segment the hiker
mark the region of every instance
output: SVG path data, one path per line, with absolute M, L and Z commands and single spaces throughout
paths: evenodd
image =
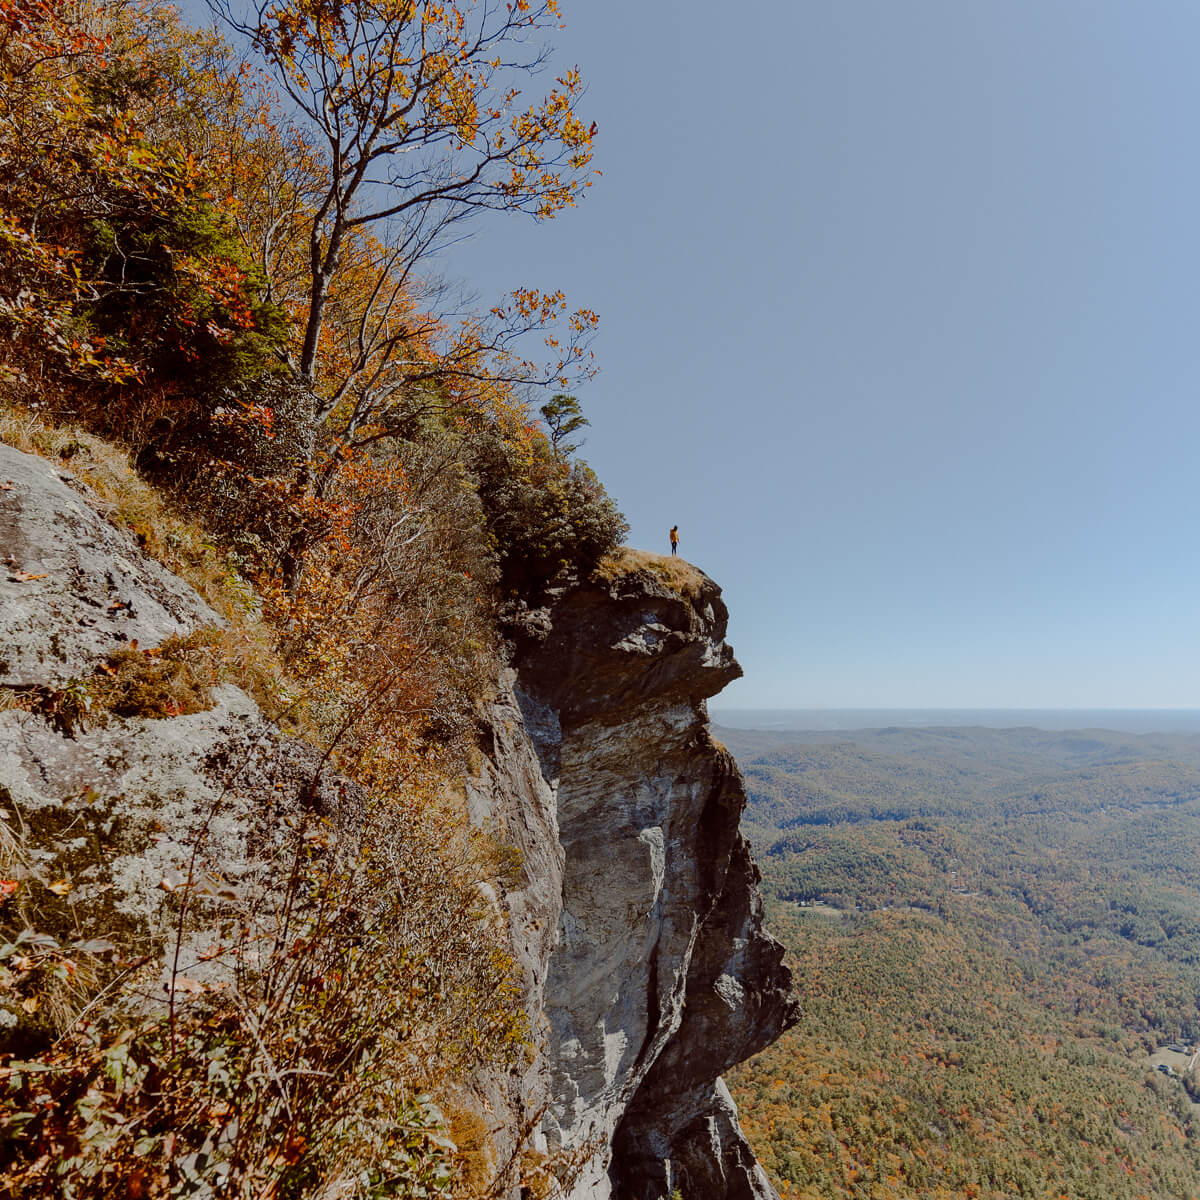
M 677 549 L 679 540 L 678 525 L 672 525 L 669 535 L 672 555 L 677 555 Z

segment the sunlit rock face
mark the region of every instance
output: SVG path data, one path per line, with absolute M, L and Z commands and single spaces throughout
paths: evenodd
M 230 887 L 262 887 L 270 882 L 269 852 L 281 821 L 305 805 L 331 815 L 359 797 L 354 785 L 323 775 L 320 751 L 282 733 L 262 716 L 251 698 L 235 686 L 217 686 L 207 710 L 158 719 L 136 717 L 58 724 L 18 706 L 0 712 L 0 809 L 15 808 L 31 839 L 31 859 L 45 879 L 70 876 L 72 905 L 81 925 L 136 931 L 151 952 L 164 954 L 176 920 L 162 883 L 212 864 Z M 153 647 L 171 635 L 185 635 L 220 620 L 191 587 L 140 550 L 133 537 L 104 518 L 102 502 L 73 476 L 46 460 L 0 445 L 0 539 L 5 569 L 0 569 L 0 685 L 14 693 L 60 687 L 89 678 L 112 651 L 131 646 Z M 201 949 L 213 940 L 201 931 L 176 953 L 172 971 L 204 974 Z
M 571 1197 L 657 1199 L 679 1186 L 687 1197 L 773 1196 L 738 1128 L 736 1111 L 719 1073 L 773 1041 L 794 1018 L 790 982 L 779 945 L 762 930 L 756 872 L 737 827 L 746 796 L 736 766 L 708 734 L 705 700 L 742 673 L 724 639 L 727 615 L 717 586 L 697 572 L 694 593 L 686 599 L 647 571 L 568 590 L 514 624 L 516 681 L 545 780 L 554 793 L 555 823 L 563 857 L 556 936 L 541 985 L 548 1091 L 541 1123 L 547 1150 L 574 1149 L 584 1158 Z
M 109 654 L 134 642 L 153 647 L 172 634 L 185 634 L 201 624 L 218 624 L 220 620 L 188 585 L 140 551 L 132 535 L 115 527 L 98 512 L 99 502 L 71 475 L 43 459 L 0 445 L 0 568 L 0 685 L 20 687 L 54 684 L 91 673 Z

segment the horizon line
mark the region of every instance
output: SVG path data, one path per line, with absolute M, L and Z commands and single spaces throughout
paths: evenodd
M 709 708 L 721 708 L 727 711 L 824 712 L 875 712 L 884 711 L 907 712 L 933 712 L 944 711 L 967 712 L 1200 712 L 1200 706 L 1123 706 L 1105 705 L 1093 706 L 1041 706 L 923 705 L 919 706 L 881 705 L 823 706 L 744 705 L 723 704 L 710 699 Z

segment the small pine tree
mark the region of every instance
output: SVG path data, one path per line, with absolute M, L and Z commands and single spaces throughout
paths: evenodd
M 582 440 L 575 442 L 566 441 L 570 436 L 591 423 L 582 414 L 581 406 L 575 397 L 564 394 L 556 394 L 550 401 L 540 407 L 540 412 L 549 432 L 550 445 L 556 458 L 565 459 L 573 455 L 583 444 Z

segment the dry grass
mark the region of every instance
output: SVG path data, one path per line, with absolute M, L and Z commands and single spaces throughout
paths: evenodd
M 697 568 L 675 556 L 667 556 L 628 547 L 620 547 L 601 562 L 594 573 L 594 578 L 606 581 L 612 581 L 640 572 L 650 573 L 665 583 L 682 597 L 695 605 L 700 599 L 707 578 Z
M 204 711 L 212 707 L 212 686 L 220 681 L 221 638 L 218 631 L 207 628 L 199 630 L 185 638 L 171 636 L 159 647 L 143 652 L 134 647 L 122 648 L 109 657 L 106 667 L 91 683 L 93 713 L 111 713 L 117 716 L 158 719 Z
M 442 1104 L 442 1110 L 447 1120 L 449 1136 L 456 1146 L 458 1163 L 460 1173 L 455 1194 L 467 1197 L 485 1196 L 496 1171 L 495 1149 L 487 1123 L 480 1114 L 468 1108 L 453 1104 Z
M 30 832 L 6 788 L 0 788 L 0 943 L 5 943 L 0 974 L 0 1043 L 6 1043 L 5 1052 L 25 1038 L 54 1035 L 72 1021 L 98 984 L 101 972 L 98 960 L 85 948 L 68 946 L 71 939 L 79 940 L 67 880 L 57 880 L 55 856 L 36 844 L 31 848 Z M 26 941 L 35 928 L 44 935 L 40 941 Z
M 100 511 L 117 526 L 128 529 L 147 553 L 187 580 L 222 616 L 229 617 L 250 603 L 250 587 L 240 576 L 227 554 L 216 547 L 204 530 L 169 511 L 160 493 L 136 474 L 124 450 L 72 424 L 52 424 L 39 415 L 18 408 L 0 407 L 0 440 L 19 450 L 57 462 L 89 486 L 100 500 Z

